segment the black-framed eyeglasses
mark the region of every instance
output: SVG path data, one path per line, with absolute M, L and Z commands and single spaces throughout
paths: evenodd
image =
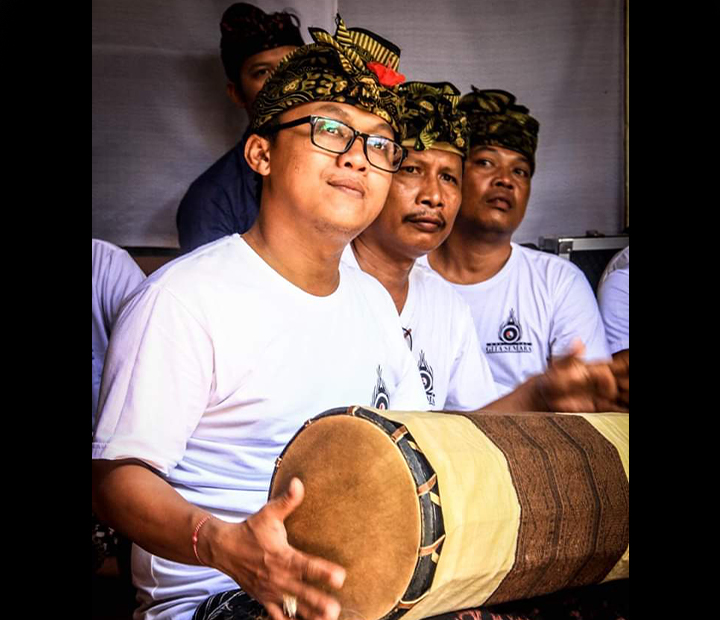
M 321 116 L 311 115 L 270 128 L 268 133 L 273 133 L 281 130 L 298 126 L 307 123 L 311 124 L 311 141 L 315 146 L 333 153 L 342 154 L 350 150 L 358 137 L 363 138 L 363 148 L 366 159 L 373 166 L 387 172 L 397 172 L 406 156 L 407 152 L 400 144 L 386 137 L 378 135 L 372 135 L 358 131 L 352 127 L 338 120 Z

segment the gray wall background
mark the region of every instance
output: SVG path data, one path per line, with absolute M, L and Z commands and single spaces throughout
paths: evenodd
M 582 235 L 591 228 L 612 235 L 624 228 L 624 0 L 458 0 L 441 3 L 426 0 L 256 0 L 266 12 L 290 8 L 300 16 L 303 28 L 313 24 L 334 33 L 334 14 L 339 11 L 348 25 L 368 28 L 396 43 L 402 50 L 400 69 L 410 80 L 451 81 L 464 93 L 472 86 L 502 89 L 515 93 L 541 123 L 536 172 L 527 216 L 516 236 L 518 242 L 536 242 L 540 235 Z M 226 81 L 219 56 L 219 19 L 232 0 L 93 0 L 93 93 L 92 236 L 125 246 L 177 247 L 175 211 L 190 182 L 238 141 L 246 125 L 244 114 L 234 108 L 224 93 Z

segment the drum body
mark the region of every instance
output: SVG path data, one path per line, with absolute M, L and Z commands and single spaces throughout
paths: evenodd
M 269 496 L 283 493 L 293 476 L 302 479 L 307 493 L 301 506 L 285 521 L 291 546 L 345 566 L 348 576 L 338 596 L 343 608 L 342 619 L 384 620 L 424 618 L 444 612 L 536 596 L 566 588 L 629 576 L 629 415 L 623 414 L 562 415 L 554 414 L 463 414 L 382 411 L 356 407 L 329 411 L 309 421 L 291 441 L 278 460 Z

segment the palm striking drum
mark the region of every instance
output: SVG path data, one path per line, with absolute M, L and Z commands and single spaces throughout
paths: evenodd
M 343 609 L 342 619 L 373 620 L 415 620 L 450 611 L 489 605 L 629 576 L 629 415 L 616 413 L 571 415 L 534 413 L 504 414 L 464 414 L 382 411 L 369 408 L 354 407 L 329 411 L 306 422 L 278 459 L 270 491 L 271 499 L 284 491 L 293 477 L 299 477 L 305 486 L 305 499 L 286 521 L 289 543 L 298 549 L 333 561 L 347 568 L 346 584 L 337 594 Z

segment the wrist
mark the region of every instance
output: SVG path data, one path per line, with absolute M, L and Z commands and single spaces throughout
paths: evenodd
M 252 545 L 247 536 L 248 521 L 237 523 L 227 522 L 214 516 L 202 526 L 197 544 L 198 554 L 203 564 L 227 575 L 239 584 L 246 592 L 250 593 L 249 589 L 253 583 L 252 562 L 259 562 L 257 555 L 253 556 L 250 550 Z
M 229 524 L 209 514 L 201 518 L 196 525 L 193 535 L 191 539 L 195 558 L 198 564 L 214 568 L 218 568 L 218 560 L 222 546 L 223 532 L 225 527 Z
M 195 557 L 197 561 L 200 565 L 208 565 L 201 558 L 198 551 L 199 533 L 202 528 L 212 517 L 212 516 L 208 514 L 201 518 L 197 525 L 196 525 L 191 539 L 192 541 L 193 550 Z
M 527 380 L 521 387 L 523 391 L 523 396 L 527 403 L 526 410 L 531 411 L 546 412 L 551 410 L 548 403 L 547 394 L 547 377 L 543 374 L 534 376 Z

